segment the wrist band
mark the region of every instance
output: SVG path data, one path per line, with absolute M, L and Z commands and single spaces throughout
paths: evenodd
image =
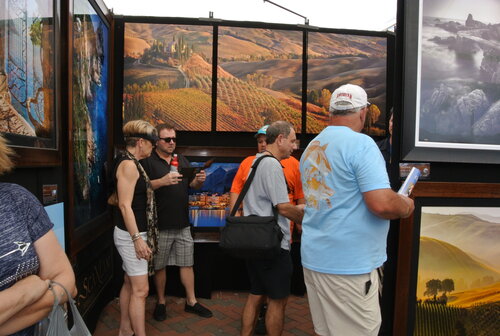
M 134 233 L 131 237 L 131 238 L 133 242 L 139 239 L 140 238 L 141 238 L 140 234 L 141 233 L 138 232 Z

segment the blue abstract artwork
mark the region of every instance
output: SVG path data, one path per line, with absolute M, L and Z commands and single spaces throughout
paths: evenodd
M 74 219 L 76 228 L 105 212 L 106 208 L 106 181 L 105 166 L 108 155 L 108 106 L 109 56 L 109 28 L 91 4 L 85 0 L 74 0 L 73 32 L 73 116 L 72 125 L 73 147 L 74 207 Z

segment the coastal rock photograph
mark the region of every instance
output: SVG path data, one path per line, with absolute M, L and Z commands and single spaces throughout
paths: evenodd
M 418 141 L 422 142 L 452 144 L 457 148 L 476 148 L 481 145 L 496 146 L 500 147 L 500 0 L 485 0 L 481 7 L 475 6 L 464 0 L 455 1 L 451 4 L 446 0 L 433 1 L 422 0 L 423 14 L 420 40 L 421 60 L 420 64 L 421 76 L 420 81 L 419 114 L 417 118 L 419 122 Z

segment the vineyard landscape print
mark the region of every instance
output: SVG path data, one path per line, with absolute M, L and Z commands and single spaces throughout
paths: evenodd
M 299 31 L 276 30 L 255 28 L 220 27 L 218 39 L 218 64 L 223 71 L 218 70 L 217 95 L 217 131 L 255 131 L 264 125 L 277 120 L 285 120 L 291 122 L 296 130 L 301 131 L 302 61 L 303 49 L 302 45 L 303 33 Z M 315 129 L 320 130 L 321 125 L 311 117 L 306 123 L 312 124 Z M 227 124 L 233 125 L 228 129 Z
M 460 207 L 422 207 L 420 245 L 418 269 L 416 318 L 414 336 L 459 335 L 497 335 L 500 328 L 500 252 L 498 245 L 500 234 L 500 208 Z
M 207 26 L 130 23 L 125 23 L 124 57 L 124 88 L 123 103 L 124 122 L 135 119 L 144 119 L 155 125 L 166 122 L 172 123 L 178 130 L 205 131 L 211 131 L 211 120 L 212 54 L 213 27 Z M 228 117 L 228 124 L 222 127 L 231 128 L 234 122 Z
M 387 38 L 383 37 L 350 35 L 329 33 L 310 32 L 308 39 L 308 53 L 307 112 L 308 120 L 313 119 L 315 123 L 307 123 L 307 133 L 316 133 L 320 131 L 327 125 L 328 117 L 328 110 L 331 94 L 339 86 L 350 83 L 358 85 L 364 88 L 372 105 L 370 107 L 363 132 L 370 135 L 379 136 L 385 135 L 386 123 L 386 105 Z

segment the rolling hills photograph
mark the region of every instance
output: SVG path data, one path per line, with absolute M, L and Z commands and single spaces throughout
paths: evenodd
M 414 335 L 419 335 L 497 335 L 500 325 L 500 272 L 498 242 L 500 235 L 500 207 L 439 207 L 423 206 L 421 216 L 420 239 L 416 296 L 416 315 Z
M 317 109 L 311 109 L 308 104 L 308 115 L 312 115 L 326 125 L 330 97 L 332 92 L 340 86 L 349 83 L 359 85 L 365 89 L 371 104 L 363 132 L 370 135 L 385 136 L 386 122 L 387 97 L 386 90 L 387 53 L 387 40 L 381 37 L 369 36 L 346 35 L 327 33 L 311 32 L 309 36 L 308 53 L 308 102 Z M 315 133 L 315 129 L 307 125 L 308 132 Z
M 124 91 L 123 104 L 124 122 L 135 119 L 144 119 L 155 125 L 166 122 L 172 123 L 178 130 L 205 131 L 211 131 L 211 120 L 212 54 L 213 28 L 209 26 L 127 23 L 125 27 L 124 54 L 124 77 L 123 81 Z M 233 124 L 242 120 L 236 116 L 228 115 L 223 126 L 235 131 Z M 222 107 L 222 114 L 226 115 L 228 111 Z
M 124 122 L 142 117 L 154 124 L 165 122 L 173 123 L 179 130 L 211 131 L 213 30 L 211 26 L 161 24 L 125 23 L 123 99 Z M 217 75 L 217 131 L 253 131 L 276 120 L 286 120 L 292 123 L 297 131 L 301 131 L 302 99 L 302 73 L 303 33 L 299 31 L 255 28 L 219 27 Z M 367 134 L 380 136 L 385 134 L 385 100 L 386 38 L 333 34 L 311 33 L 309 49 L 309 69 L 307 112 L 307 133 L 319 133 L 327 124 L 327 104 L 334 89 L 343 84 L 349 82 L 364 86 L 373 104 L 370 109 L 365 130 Z
M 429 280 L 436 279 L 452 279 L 454 283 L 452 294 L 456 291 L 478 290 L 484 287 L 488 287 L 496 283 L 500 284 L 500 252 L 497 247 L 500 234 L 500 209 L 496 208 L 464 207 L 422 207 L 421 228 L 418 275 L 417 297 L 425 299 L 425 292 L 429 292 L 426 285 Z

